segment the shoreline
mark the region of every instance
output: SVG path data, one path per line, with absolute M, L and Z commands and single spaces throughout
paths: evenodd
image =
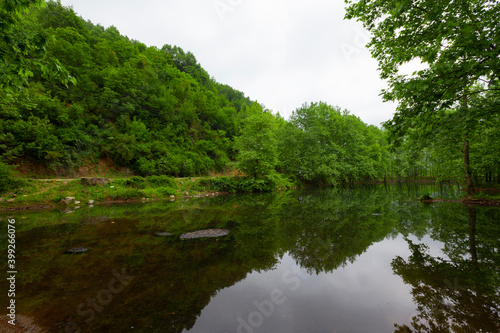
M 199 177 L 195 178 L 171 178 L 175 185 L 168 193 L 162 192 L 163 187 L 157 184 L 148 183 L 146 187 L 140 188 L 128 185 L 121 178 L 109 179 L 109 185 L 91 186 L 82 185 L 81 179 L 44 179 L 28 180 L 26 188 L 21 188 L 11 192 L 1 195 L 0 212 L 31 211 L 37 211 L 60 208 L 67 209 L 81 208 L 92 205 L 105 205 L 162 201 L 171 201 L 195 198 L 220 196 L 230 194 L 226 191 L 218 191 L 200 184 L 200 180 L 219 177 Z M 425 204 L 443 202 L 457 202 L 467 205 L 485 206 L 494 207 L 500 206 L 500 200 L 495 198 L 465 198 L 459 199 L 447 199 L 437 198 L 419 201 Z M 385 180 L 377 180 L 345 184 L 346 187 L 355 185 L 412 184 L 437 184 L 434 179 L 420 179 L 404 181 L 393 179 Z M 10 195 L 14 202 L 8 202 L 4 197 Z M 31 201 L 25 197 L 38 196 Z M 68 202 L 64 202 L 64 198 L 73 198 Z M 278 192 L 285 190 L 280 188 Z M 246 192 L 234 192 L 237 194 Z M 20 203 L 18 198 L 22 198 Z

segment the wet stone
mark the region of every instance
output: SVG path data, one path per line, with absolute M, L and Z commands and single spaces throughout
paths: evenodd
M 70 249 L 64 252 L 66 254 L 79 254 L 84 253 L 89 251 L 89 249 L 84 247 L 76 247 L 71 249 Z
M 191 239 L 209 237 L 218 237 L 225 236 L 229 234 L 229 231 L 225 229 L 207 229 L 205 230 L 201 230 L 193 232 L 183 234 L 179 237 L 182 239 Z
M 159 232 L 155 234 L 158 236 L 163 237 L 167 236 L 171 236 L 173 234 L 166 232 Z

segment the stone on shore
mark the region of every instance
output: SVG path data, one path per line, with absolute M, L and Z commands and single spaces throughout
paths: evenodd
M 76 199 L 74 198 L 76 197 L 66 197 L 60 201 L 62 202 L 60 203 L 69 204 Z

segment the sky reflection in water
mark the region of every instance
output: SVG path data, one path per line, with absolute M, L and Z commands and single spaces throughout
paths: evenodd
M 18 247 L 18 278 L 17 313 L 48 332 L 245 332 L 397 332 L 421 332 L 417 325 L 431 322 L 446 331 L 455 325 L 464 331 L 499 332 L 500 243 L 499 208 L 468 208 L 458 203 L 442 203 L 423 205 L 415 199 L 424 193 L 440 193 L 446 197 L 461 196 L 454 187 L 405 186 L 379 186 L 340 190 L 312 190 L 263 195 L 243 195 L 195 200 L 81 209 L 69 214 L 58 211 L 9 213 L 19 222 L 16 236 Z M 229 229 L 229 235 L 221 238 L 183 240 L 178 238 L 182 233 L 211 228 Z M 110 287 L 117 271 L 133 277 L 124 288 Z M 77 246 L 87 247 L 90 251 L 80 255 L 65 255 L 64 251 Z M 0 223 L 6 231 L 6 214 L 0 214 Z M 5 253 L 7 244 L 3 236 L 0 248 Z M 172 236 L 158 237 L 157 232 L 169 232 Z M 0 281 L 0 290 L 7 290 L 6 281 Z

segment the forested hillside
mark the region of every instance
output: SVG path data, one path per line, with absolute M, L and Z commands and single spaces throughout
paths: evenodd
M 387 131 L 364 123 L 346 110 L 321 103 L 305 104 L 294 111 L 290 119 L 285 119 L 229 86 L 217 82 L 200 65 L 193 54 L 175 46 L 152 47 L 124 36 L 113 26 L 106 28 L 80 18 L 71 8 L 63 7 L 60 3 L 27 0 L 16 8 L 9 0 L 2 4 L 2 41 L 0 92 L 0 175 L 6 179 L 10 173 L 8 165 L 37 164 L 59 176 L 71 176 L 82 165 L 95 163 L 102 158 L 110 159 L 115 166 L 128 168 L 137 175 L 195 176 L 237 168 L 246 176 L 261 183 L 253 189 L 270 189 L 299 181 L 314 184 L 334 184 L 365 180 L 392 178 L 403 179 L 431 176 L 440 179 L 463 179 L 460 144 L 460 128 L 453 124 L 453 110 L 436 114 L 427 120 L 434 125 L 421 130 L 410 132 L 395 146 L 389 145 Z M 491 148 L 499 144 L 498 114 L 491 111 L 475 124 L 475 132 L 468 137 L 471 143 L 471 168 L 476 179 L 490 181 L 500 178 L 498 149 Z
M 59 81 L 46 79 L 37 67 L 31 68 L 32 73 L 22 90 L 1 91 L 0 151 L 5 162 L 14 162 L 19 156 L 44 164 L 54 169 L 71 170 L 87 159 L 108 155 L 118 165 L 130 167 L 134 172 L 144 175 L 159 174 L 190 176 L 224 168 L 229 160 L 235 157 L 230 141 L 239 130 L 238 114 L 242 114 L 253 103 L 241 93 L 210 78 L 207 72 L 198 64 L 194 55 L 174 46 L 166 45 L 162 48 L 150 47 L 121 35 L 115 27 L 104 28 L 81 19 L 72 10 L 54 2 L 49 2 L 43 8 L 30 10 L 17 24 L 25 27 L 24 32 L 40 38 L 54 36 L 45 43 L 47 57 L 57 59 L 76 81 L 65 85 Z

